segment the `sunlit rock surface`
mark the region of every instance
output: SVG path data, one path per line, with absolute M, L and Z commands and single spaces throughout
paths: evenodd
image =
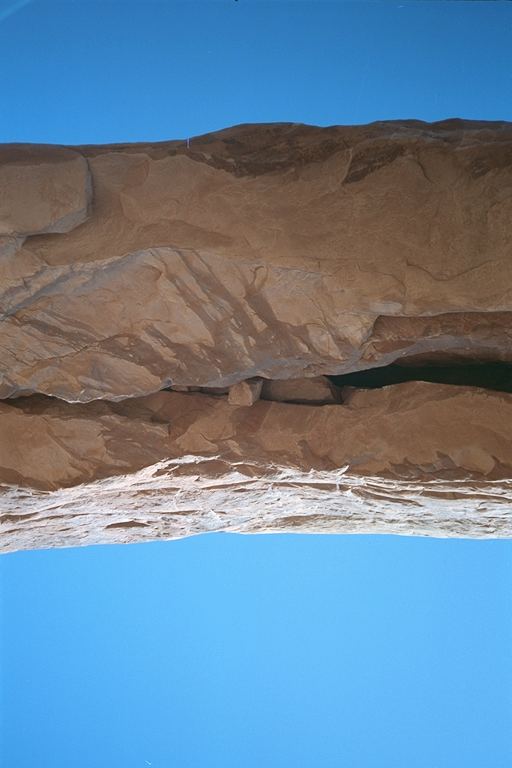
M 20 145 L 0 145 L 0 238 L 17 238 L 20 245 L 23 238 L 33 235 L 68 232 L 86 220 L 92 197 L 91 176 L 86 158 L 78 151 L 63 147 Z
M 147 144 L 77 147 L 6 145 L 0 147 L 0 463 L 3 550 L 178 536 L 203 530 L 381 531 L 435 535 L 510 536 L 512 525 L 512 403 L 506 366 L 498 388 L 412 381 L 374 390 L 335 387 L 327 378 L 398 362 L 406 366 L 512 363 L 512 127 L 508 124 L 452 120 L 434 124 L 408 121 L 325 128 L 288 124 L 240 126 L 190 140 Z

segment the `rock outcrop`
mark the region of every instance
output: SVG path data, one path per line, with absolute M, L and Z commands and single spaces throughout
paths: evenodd
M 509 536 L 512 532 L 512 444 L 508 436 L 512 422 L 512 125 L 451 120 L 435 124 L 407 121 L 328 129 L 292 124 L 240 126 L 190 140 L 147 144 L 74 147 L 7 145 L 0 147 L 0 464 L 3 549 L 148 539 L 208 530 L 279 530 L 380 531 L 434 535 Z M 394 364 L 409 372 L 388 386 L 377 372 L 375 385 L 349 376 Z M 458 375 L 437 377 L 436 369 L 458 366 Z M 465 373 L 466 366 L 487 367 L 487 375 Z M 434 371 L 418 382 L 420 366 Z
M 262 399 L 279 402 L 322 405 L 338 403 L 342 401 L 341 391 L 325 376 L 317 376 L 308 378 L 280 380 L 263 380 L 261 395 Z

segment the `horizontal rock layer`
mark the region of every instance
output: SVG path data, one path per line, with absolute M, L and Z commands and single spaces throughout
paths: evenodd
M 133 540 L 208 530 L 371 530 L 448 535 L 510 535 L 511 395 L 474 387 L 412 382 L 374 390 L 337 390 L 322 378 L 398 363 L 407 366 L 512 362 L 512 125 L 451 120 L 433 124 L 411 121 L 376 123 L 368 126 L 319 128 L 294 124 L 240 126 L 189 140 L 146 144 L 74 147 L 7 145 L 0 148 L 0 482 L 4 483 L 3 548 Z M 316 405 L 303 405 L 315 387 L 323 392 Z M 249 493 L 239 487 L 244 471 L 251 477 Z M 441 497 L 430 484 L 443 484 Z
M 118 476 L 44 494 L 30 489 L 9 488 L 3 496 L 3 515 L 0 551 L 102 544 L 118 544 L 176 538 L 210 532 L 263 533 L 372 533 L 447 537 L 500 538 L 512 536 L 511 514 L 512 484 L 511 480 L 490 482 L 431 480 L 426 483 L 414 481 L 394 481 L 377 476 L 348 476 L 343 469 L 327 471 L 298 469 L 249 461 L 227 462 L 211 457 L 184 456 L 159 462 L 130 475 Z
M 337 530 L 372 530 L 372 518 L 381 499 L 378 531 L 392 533 L 432 533 L 439 500 L 459 500 L 449 514 L 447 508 L 438 535 L 512 535 L 512 443 L 508 437 L 512 420 L 512 395 L 461 387 L 415 382 L 369 391 L 354 391 L 344 405 L 313 406 L 260 401 L 251 406 L 232 406 L 226 398 L 190 393 L 165 392 L 120 403 L 99 402 L 77 405 L 39 396 L 0 403 L 0 416 L 5 438 L 0 448 L 0 483 L 31 486 L 32 492 L 9 490 L 9 508 L 2 521 L 5 527 L 4 548 L 9 549 L 30 538 L 32 508 L 54 510 L 48 527 L 37 511 L 39 544 L 55 534 L 55 543 L 135 541 L 144 525 L 144 539 L 157 538 L 161 531 L 160 507 L 165 508 L 170 531 L 240 530 L 293 531 Z M 232 480 L 233 472 L 258 479 L 256 496 L 247 498 Z M 352 527 L 352 496 L 374 499 L 366 513 L 357 500 L 357 526 Z M 319 493 L 314 514 L 300 492 L 303 486 Z M 286 492 L 285 514 L 272 487 L 276 476 L 282 478 L 274 488 L 296 488 Z M 98 516 L 104 488 L 112 490 L 102 524 Z M 328 496 L 329 522 L 322 523 L 321 498 Z M 365 476 L 372 476 L 373 490 L 363 492 Z M 175 508 L 178 491 L 188 503 Z M 211 510 L 216 522 L 211 528 L 206 510 Z M 223 491 L 209 500 L 208 488 Z M 94 528 L 88 531 L 90 513 L 95 517 Z M 436 486 L 442 480 L 443 490 L 438 499 Z M 75 499 L 80 499 L 80 512 L 75 510 Z M 447 492 L 453 482 L 453 496 Z
M 1 215 L 5 252 L 0 262 L 0 398 L 38 392 L 72 401 L 121 398 L 151 393 L 169 385 L 225 386 L 258 375 L 273 379 L 340 373 L 389 362 L 399 356 L 477 350 L 479 354 L 512 354 L 494 335 L 509 336 L 512 301 L 512 261 L 510 257 L 510 223 L 512 216 L 512 131 L 509 124 L 455 121 L 433 124 L 407 121 L 322 129 L 292 124 L 241 126 L 183 142 L 69 149 L 23 145 L 4 146 L 0 155 Z M 66 220 L 66 234 L 56 225 Z

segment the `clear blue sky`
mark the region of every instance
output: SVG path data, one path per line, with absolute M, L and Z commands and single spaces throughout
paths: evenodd
M 512 542 L 415 539 L 379 536 L 211 536 L 157 544 L 19 553 L 1 557 L 1 764 L 13 768 L 184 768 L 507 768 L 512 764 Z M 0 140 L 73 143 L 180 138 L 247 121 L 299 121 L 318 124 L 353 123 L 401 117 L 435 120 L 453 116 L 512 120 L 512 2 L 262 2 L 251 0 L 173 3 L 0 1 Z

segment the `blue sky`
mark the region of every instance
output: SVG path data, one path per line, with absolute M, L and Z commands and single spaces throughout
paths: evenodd
M 512 119 L 512 4 L 508 2 L 409 2 L 329 2 L 238 0 L 171 2 L 53 2 L 34 0 L 1 21 L 2 14 L 21 3 L 0 0 L 0 70 L 2 74 L 2 103 L 0 107 L 0 140 L 78 143 L 179 138 L 243 122 L 262 121 L 294 121 L 321 124 L 369 122 L 375 119 L 413 117 L 430 120 L 454 116 L 493 119 Z
M 166 543 L 18 553 L 1 557 L 1 764 L 13 768 L 146 768 L 335 768 L 510 768 L 512 759 L 512 542 L 415 539 L 383 536 L 242 536 L 213 535 Z M 396 118 L 442 119 L 448 117 L 512 120 L 512 2 L 259 2 L 255 0 L 216 2 L 0 2 L 0 141 L 83 143 L 180 138 L 247 121 L 297 121 L 324 125 Z

